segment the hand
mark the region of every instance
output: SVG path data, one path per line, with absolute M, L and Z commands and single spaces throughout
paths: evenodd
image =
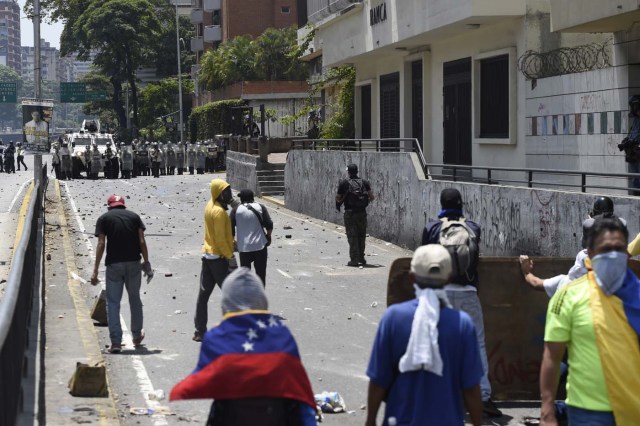
M 340 212 L 341 210 L 341 203 L 336 202 L 335 206 L 337 211 Z
M 267 247 L 271 245 L 272 240 L 271 235 L 265 235 L 267 242 L 266 247 L 267 245 Z
M 150 262 L 147 261 L 142 264 L 142 270 L 145 276 L 153 276 L 153 270 L 151 265 Z
M 99 282 L 98 276 L 98 272 L 94 271 L 91 277 L 90 281 L 93 286 L 97 285 Z
M 529 257 L 525 255 L 521 255 L 519 258 L 520 266 L 522 274 L 525 276 L 533 272 L 534 264 L 533 260 L 529 258 Z

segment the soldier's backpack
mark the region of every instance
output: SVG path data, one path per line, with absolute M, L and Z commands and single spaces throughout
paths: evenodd
M 347 194 L 348 196 L 349 206 L 354 209 L 363 209 L 367 207 L 369 203 L 369 199 L 368 192 L 365 187 L 364 183 L 362 179 L 349 179 L 349 189 Z
M 450 253 L 452 260 L 452 267 L 453 275 L 457 277 L 466 276 L 469 280 L 473 278 L 469 275 L 469 269 L 474 259 L 478 256 L 479 252 L 478 239 L 474 232 L 468 225 L 463 217 L 456 219 L 441 218 L 442 224 L 439 236 L 439 244 L 445 247 Z

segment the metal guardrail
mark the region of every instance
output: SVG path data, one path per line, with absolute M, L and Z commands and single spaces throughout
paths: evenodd
M 34 294 L 34 289 L 41 278 L 37 270 L 38 258 L 42 256 L 42 250 L 38 250 L 38 229 L 40 216 L 43 211 L 43 197 L 47 182 L 47 168 L 46 164 L 39 170 L 42 174 L 34 179 L 34 185 L 33 194 L 28 205 L 24 226 L 18 245 L 15 247 L 5 293 L 0 302 L 0 425 L 13 425 L 23 408 L 23 400 L 22 381 L 26 374 L 25 354 L 29 335 L 29 322 Z
M 629 192 L 636 190 L 640 195 L 640 191 L 625 185 L 607 185 L 589 182 L 589 178 L 602 180 L 613 179 L 624 179 L 627 183 L 629 178 L 640 178 L 640 174 L 592 172 L 571 170 L 553 169 L 476 166 L 450 164 L 428 163 L 425 158 L 418 140 L 414 138 L 393 138 L 389 139 L 302 139 L 293 141 L 292 149 L 327 150 L 333 150 L 367 152 L 416 152 L 426 178 L 436 180 L 447 180 L 457 182 L 469 182 L 492 185 L 499 185 L 522 186 L 532 188 L 555 188 L 586 193 L 589 189 L 594 190 L 616 190 Z M 570 179 L 563 181 L 558 180 L 559 175 Z M 434 170 L 441 170 L 441 173 L 433 173 Z

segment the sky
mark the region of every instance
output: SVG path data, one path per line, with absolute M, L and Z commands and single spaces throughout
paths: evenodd
M 41 38 L 50 43 L 51 46 L 59 49 L 60 45 L 60 36 L 64 27 L 62 23 L 57 23 L 53 25 L 49 25 L 43 22 L 40 28 Z M 21 46 L 34 46 L 33 39 L 34 41 L 33 32 L 34 30 L 32 21 L 26 18 L 26 16 L 22 10 L 26 1 L 27 0 L 18 0 L 21 10 Z

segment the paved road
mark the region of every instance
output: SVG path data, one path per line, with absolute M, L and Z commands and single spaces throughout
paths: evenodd
M 209 198 L 209 182 L 213 175 L 140 178 L 129 180 L 76 180 L 65 183 L 61 188 L 79 275 L 89 280 L 96 240 L 91 236 L 96 220 L 106 210 L 105 201 L 112 192 L 125 196 L 128 208 L 139 213 L 147 226 L 148 239 L 150 258 L 157 275 L 150 284 L 143 284 L 146 339 L 142 349 L 134 350 L 129 344 L 120 355 L 107 355 L 108 333 L 107 328 L 96 328 L 120 420 L 124 424 L 160 425 L 192 422 L 203 424 L 209 409 L 210 401 L 162 402 L 176 414 L 168 416 L 130 416 L 132 407 L 153 407 L 159 403 L 148 399 L 148 391 L 161 388 L 167 395 L 173 385 L 188 374 L 195 366 L 200 344 L 192 341 L 194 312 L 200 269 L 199 253 L 202 242 L 202 211 Z M 359 425 L 364 424 L 367 382 L 365 371 L 371 346 L 378 322 L 384 310 L 388 267 L 396 257 L 411 255 L 405 250 L 382 241 L 368 239 L 367 255 L 371 267 L 360 269 L 347 267 L 348 247 L 342 227 L 297 214 L 266 202 L 275 224 L 273 243 L 269 250 L 267 289 L 271 310 L 285 317 L 298 342 L 302 358 L 315 392 L 339 391 L 346 401 L 348 414 L 325 415 L 324 423 L 331 425 Z M 70 421 L 75 413 L 53 392 L 47 396 L 47 408 L 61 418 L 68 414 Z M 209 306 L 209 327 L 221 319 L 220 290 L 214 290 Z M 91 304 L 99 289 L 83 283 L 86 305 Z M 66 286 L 66 275 L 47 276 L 48 285 Z M 512 417 L 518 419 L 526 411 L 514 410 L 511 416 L 496 424 L 507 424 Z M 129 317 L 125 296 L 123 314 L 128 325 Z M 89 415 L 81 419 L 97 421 Z
M 24 196 L 30 182 L 33 178 L 33 155 L 26 155 L 25 160 L 28 170 L 22 169 L 10 174 L 0 172 L 0 233 L 3 237 L 0 243 L 0 298 L 4 290 L 4 286 L 9 272 L 9 268 L 13 251 L 15 238 L 15 232 L 18 216 Z M 43 155 L 43 162 L 49 161 L 49 155 Z

